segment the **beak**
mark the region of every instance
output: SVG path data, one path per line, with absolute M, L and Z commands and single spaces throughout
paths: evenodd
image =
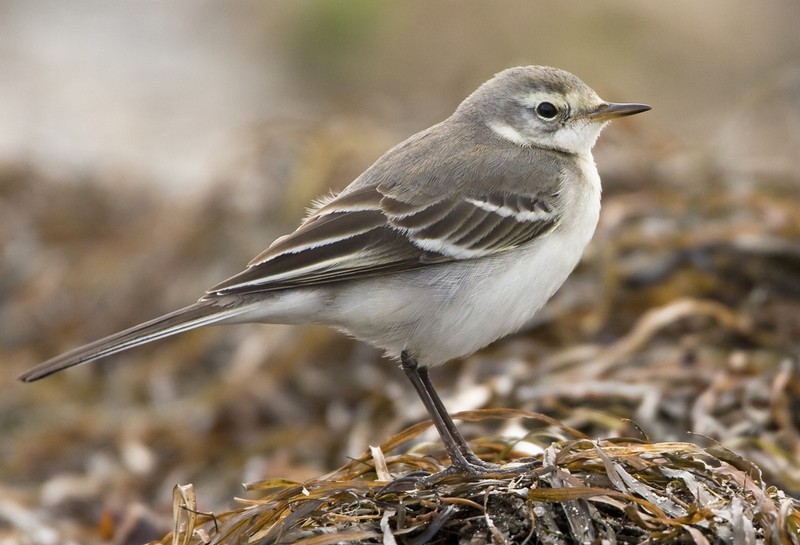
M 633 115 L 647 111 L 652 109 L 649 105 L 632 103 L 604 103 L 599 105 L 593 110 L 585 114 L 587 118 L 593 121 L 602 122 L 608 121 L 615 118 Z

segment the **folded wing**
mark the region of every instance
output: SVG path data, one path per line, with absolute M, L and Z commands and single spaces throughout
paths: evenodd
M 311 214 L 296 231 L 275 241 L 268 249 L 253 260 L 245 271 L 210 289 L 207 296 L 267 291 L 350 280 L 459 260 L 476 259 L 512 249 L 533 240 L 554 227 L 558 220 L 555 204 L 556 195 L 523 195 L 506 192 L 471 195 L 467 197 L 444 196 L 438 199 L 407 202 L 392 195 L 391 191 L 372 186 L 347 192 L 327 202 Z

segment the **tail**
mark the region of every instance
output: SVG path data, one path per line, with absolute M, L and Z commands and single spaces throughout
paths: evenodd
M 249 305 L 239 303 L 226 306 L 216 302 L 202 300 L 197 303 L 147 322 L 80 347 L 53 358 L 42 363 L 19 377 L 23 382 L 32 382 L 73 366 L 93 361 L 137 346 L 203 326 L 213 324 L 244 313 L 251 309 Z

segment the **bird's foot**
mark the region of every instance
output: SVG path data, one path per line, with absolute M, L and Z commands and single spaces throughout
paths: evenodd
M 415 471 L 402 476 L 395 479 L 380 490 L 378 496 L 413 490 L 426 490 L 441 484 L 454 484 L 464 482 L 471 482 L 494 478 L 500 479 L 517 476 L 533 470 L 541 470 L 542 466 L 541 460 L 528 459 L 508 464 L 498 464 L 485 461 L 473 455 L 460 460 L 435 473 L 429 473 L 425 471 Z
M 506 464 L 500 464 L 487 462 L 473 455 L 450 465 L 441 471 L 422 478 L 416 488 L 428 488 L 438 484 L 447 483 L 453 483 L 495 478 L 506 478 L 510 476 L 516 476 L 534 469 L 541 468 L 541 460 L 528 460 Z

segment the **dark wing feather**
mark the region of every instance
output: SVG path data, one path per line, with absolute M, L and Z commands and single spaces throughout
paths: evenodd
M 410 202 L 394 196 L 388 191 L 372 186 L 349 191 L 321 206 L 294 232 L 278 239 L 264 252 L 252 261 L 246 270 L 209 290 L 210 295 L 257 292 L 343 281 L 417 268 L 450 261 L 480 258 L 517 247 L 534 239 L 556 226 L 558 219 L 553 202 L 557 195 L 533 196 L 503 192 L 472 195 L 466 199 L 450 196 L 423 202 Z

